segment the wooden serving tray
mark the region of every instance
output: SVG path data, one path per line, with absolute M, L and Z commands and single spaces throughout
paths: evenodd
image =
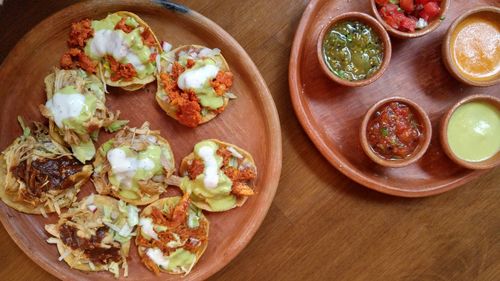
M 242 47 L 226 32 L 207 18 L 182 6 L 176 6 L 166 2 L 162 5 L 146 1 L 95 1 L 77 4 L 56 13 L 39 24 L 19 42 L 6 59 L 0 69 L 0 136 L 0 150 L 5 149 L 21 132 L 16 119 L 19 114 L 27 120 L 44 121 L 38 110 L 38 105 L 46 101 L 43 79 L 59 62 L 60 57 L 66 49 L 66 43 L 71 23 L 84 18 L 104 18 L 107 13 L 124 10 L 136 13 L 148 23 L 160 39 L 167 41 L 176 46 L 186 44 L 197 44 L 221 49 L 235 77 L 232 91 L 239 97 L 230 103 L 225 112 L 210 122 L 194 129 L 187 128 L 166 115 L 155 102 L 154 95 L 156 88 L 155 82 L 136 92 L 127 92 L 111 87 L 106 103 L 112 111 L 121 110 L 121 119 L 129 119 L 131 126 L 139 126 L 145 121 L 150 121 L 152 129 L 159 129 L 164 137 L 168 139 L 172 147 L 177 165 L 184 156 L 191 152 L 195 143 L 203 139 L 216 138 L 235 144 L 249 151 L 254 157 L 258 170 L 256 185 L 257 194 L 248 200 L 244 206 L 224 213 L 206 213 L 210 223 L 209 244 L 207 250 L 191 273 L 181 279 L 186 280 L 204 280 L 227 264 L 245 247 L 257 230 L 271 205 L 277 187 L 281 169 L 281 136 L 278 115 L 268 88 L 256 67 Z M 44 224 L 56 222 L 58 216 L 52 215 L 48 218 L 20 213 L 0 202 L 0 219 L 11 237 L 27 255 L 43 268 L 58 278 L 66 280 L 116 280 L 109 272 L 87 273 L 70 269 L 65 262 L 58 261 L 59 255 L 55 246 L 47 243 L 48 234 L 44 231 Z M 182 277 L 168 274 L 154 275 L 140 261 L 133 241 L 129 261 L 129 277 L 122 280 L 178 280 Z M 92 184 L 88 183 L 82 190 L 80 197 L 95 191 Z M 113 136 L 102 132 L 100 143 Z
M 444 20 L 437 30 L 421 38 L 405 40 L 392 38 L 392 58 L 388 68 L 381 78 L 368 86 L 357 88 L 345 88 L 333 82 L 321 71 L 316 52 L 316 43 L 320 31 L 330 18 L 348 11 L 357 11 L 371 14 L 370 1 L 312 0 L 304 12 L 294 40 L 289 67 L 289 86 L 294 109 L 303 127 L 316 146 L 332 165 L 355 181 L 372 189 L 392 195 L 411 197 L 421 197 L 441 193 L 471 181 L 486 172 L 463 169 L 446 157 L 439 141 L 439 121 L 445 111 L 460 99 L 473 94 L 486 94 L 500 97 L 500 85 L 485 88 L 471 87 L 460 83 L 448 73 L 441 59 L 441 47 L 446 31 L 456 17 L 474 7 L 485 5 L 500 5 L 497 0 L 482 0 L 478 1 L 458 0 L 452 1 Z M 425 155 L 416 163 L 403 168 L 385 168 L 374 163 L 363 152 L 358 135 L 363 116 L 370 106 L 382 99 L 390 96 L 400 96 L 408 98 L 421 105 L 428 114 L 433 125 L 432 141 Z

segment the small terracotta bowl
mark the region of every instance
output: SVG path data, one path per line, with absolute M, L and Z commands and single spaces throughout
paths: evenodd
M 440 24 L 444 19 L 443 17 L 445 16 L 448 9 L 451 1 L 447 0 L 442 0 L 440 7 L 441 11 L 439 16 L 432 20 L 425 29 L 417 30 L 414 32 L 406 32 L 398 30 L 392 27 L 388 24 L 385 21 L 381 16 L 378 10 L 377 5 L 375 0 L 370 0 L 372 8 L 374 14 L 377 19 L 392 36 L 403 39 L 408 39 L 417 38 L 428 34 L 437 29 Z
M 483 80 L 474 80 L 465 76 L 458 68 L 453 57 L 452 42 L 451 42 L 453 34 L 458 25 L 463 21 L 469 17 L 481 13 L 481 14 L 486 13 L 494 15 L 496 17 L 500 18 L 500 8 L 491 6 L 483 6 L 485 7 L 480 7 L 470 10 L 463 14 L 455 20 L 449 28 L 443 42 L 442 47 L 442 55 L 443 61 L 446 67 L 451 74 L 458 80 L 466 84 L 473 86 L 479 86 L 483 87 L 490 86 L 500 83 L 500 73 Z
M 442 117 L 440 127 L 440 138 L 441 144 L 444 150 L 448 157 L 456 163 L 466 168 L 473 169 L 489 169 L 500 165 L 500 151 L 493 156 L 483 161 L 477 162 L 472 162 L 464 160 L 456 156 L 452 150 L 448 141 L 447 132 L 448 134 L 448 125 L 451 117 L 455 110 L 461 106 L 467 103 L 475 101 L 480 101 L 488 103 L 496 106 L 500 111 L 500 99 L 496 97 L 485 95 L 472 95 L 461 100 L 449 109 L 446 114 Z
M 332 18 L 324 27 L 320 33 L 317 42 L 317 54 L 319 62 L 324 73 L 333 81 L 344 86 L 351 87 L 358 87 L 365 86 L 373 82 L 382 76 L 388 66 L 391 57 L 392 49 L 389 36 L 381 24 L 375 19 L 368 14 L 357 12 L 347 12 L 349 13 L 344 13 Z M 323 43 L 326 33 L 330 30 L 332 26 L 340 22 L 349 20 L 358 21 L 370 26 L 379 37 L 384 47 L 384 57 L 379 69 L 371 76 L 363 80 L 351 81 L 340 78 L 331 71 L 324 59 L 323 52 Z
M 387 167 L 403 167 L 411 164 L 419 160 L 424 154 L 429 146 L 432 134 L 432 125 L 426 112 L 416 103 L 404 97 L 391 97 L 382 100 L 376 103 L 366 112 L 360 128 L 360 139 L 362 147 L 367 156 L 378 164 Z M 421 134 L 422 132 L 423 137 L 421 137 L 418 145 L 412 154 L 404 159 L 385 159 L 378 155 L 372 148 L 368 141 L 367 132 L 367 127 L 371 118 L 376 112 L 379 109 L 383 106 L 392 102 L 399 102 L 405 104 L 411 109 L 422 128 Z

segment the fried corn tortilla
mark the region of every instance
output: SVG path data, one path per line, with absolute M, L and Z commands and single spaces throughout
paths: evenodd
M 91 73 L 96 73 L 108 86 L 119 87 L 129 91 L 134 91 L 155 80 L 157 71 L 156 58 L 161 52 L 161 46 L 156 36 L 148 25 L 136 14 L 125 11 L 119 11 L 99 20 L 84 19 L 72 24 L 68 42 L 70 49 L 61 59 L 61 68 L 81 68 Z
M 207 248 L 208 242 L 209 222 L 200 210 L 190 203 L 187 193 L 184 197 L 172 197 L 164 198 L 154 202 L 148 206 L 141 212 L 139 226 L 137 231 L 136 242 L 141 260 L 148 269 L 156 273 L 163 272 L 171 274 L 188 274 Z
M 210 49 L 206 47 L 197 45 L 186 45 L 177 48 L 167 53 L 160 56 L 160 73 L 158 74 L 156 99 L 158 104 L 168 115 L 181 123 L 189 127 L 195 127 L 211 120 L 224 111 L 230 99 L 237 98 L 229 90 L 233 82 L 233 76 L 226 61 L 218 49 Z
M 118 130 L 121 126 L 125 125 L 128 121 L 118 120 L 119 111 L 115 114 L 107 109 L 103 83 L 97 76 L 89 74 L 82 70 L 66 70 L 54 69 L 56 70 L 45 78 L 45 82 L 47 101 L 44 105 L 40 105 L 39 108 L 43 116 L 49 119 L 49 131 L 52 138 L 61 145 L 70 145 L 75 156 L 79 160 L 83 163 L 93 158 L 95 154 L 95 148 L 93 142 L 97 139 L 100 129 L 104 128 L 110 132 Z
M 150 130 L 149 123 L 145 122 L 141 128 L 132 128 L 126 127 L 115 135 L 115 137 L 104 144 L 99 149 L 94 164 L 95 170 L 93 174 L 93 179 L 97 192 L 104 195 L 109 194 L 114 197 L 119 198 L 129 203 L 136 205 L 146 205 L 158 199 L 160 194 L 164 192 L 168 185 L 168 181 L 175 171 L 175 166 L 174 157 L 169 142 L 160 135 L 159 131 Z
M 24 132 L 22 136 L 16 138 L 12 144 L 3 151 L 0 157 L 0 198 L 9 206 L 21 212 L 32 214 L 60 213 L 60 209 L 68 206 L 75 201 L 81 186 L 86 183 L 92 172 L 92 166 L 82 164 L 75 159 L 67 149 L 51 139 L 48 133 L 48 129 L 40 123 L 35 123 L 35 128 L 33 132 L 19 119 Z
M 54 224 L 49 224 L 45 226 L 46 231 L 53 236 L 48 239 L 47 243 L 56 244 L 60 256 L 59 261 L 63 260 L 72 268 L 84 271 L 109 271 L 119 278 L 121 267 L 124 271 L 124 276 L 128 276 L 128 269 L 127 260 L 134 229 L 138 222 L 138 211 L 136 207 L 110 197 L 92 194 L 74 203 L 68 211 L 60 215 L 58 222 Z
M 257 175 L 257 169 L 252 156 L 246 151 L 234 145 L 215 139 L 211 139 L 202 141 L 196 144 L 193 152 L 191 153 L 182 160 L 179 170 L 179 174 L 184 177 L 180 184 L 180 188 L 185 192 L 190 194 L 191 199 L 194 205 L 201 209 L 213 212 L 227 211 L 233 208 L 242 206 L 250 196 L 254 195 L 254 180 Z

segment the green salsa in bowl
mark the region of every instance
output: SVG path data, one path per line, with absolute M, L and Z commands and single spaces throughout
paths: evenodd
M 329 78 L 340 84 L 353 87 L 364 86 L 373 82 L 381 76 L 385 70 L 390 60 L 391 54 L 391 45 L 389 37 L 382 25 L 369 15 L 357 12 L 349 12 L 333 18 L 320 33 L 317 44 L 318 58 L 322 69 Z
M 454 105 L 443 117 L 441 121 L 441 130 L 440 139 L 444 150 L 448 157 L 456 163 L 464 167 L 471 169 L 489 169 L 500 165 L 500 99 L 494 96 L 482 95 L 473 95 L 463 99 Z

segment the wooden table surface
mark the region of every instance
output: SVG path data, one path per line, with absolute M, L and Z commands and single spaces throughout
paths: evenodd
M 237 258 L 210 280 L 486 280 L 500 280 L 500 168 L 469 184 L 435 197 L 416 199 L 397 198 L 377 193 L 355 183 L 333 168 L 322 156 L 307 137 L 294 114 L 288 90 L 288 60 L 295 30 L 308 0 L 256 0 L 250 1 L 228 0 L 185 0 L 178 1 L 210 18 L 231 34 L 246 50 L 259 68 L 273 95 L 281 120 L 283 136 L 283 169 L 277 194 L 267 216 L 255 237 Z M 69 0 L 43 1 L 6 0 L 0 8 L 0 63 L 18 40 L 36 24 L 51 14 L 75 2 Z M 12 241 L 4 229 L 0 226 L 0 280 L 57 280 L 30 260 Z

